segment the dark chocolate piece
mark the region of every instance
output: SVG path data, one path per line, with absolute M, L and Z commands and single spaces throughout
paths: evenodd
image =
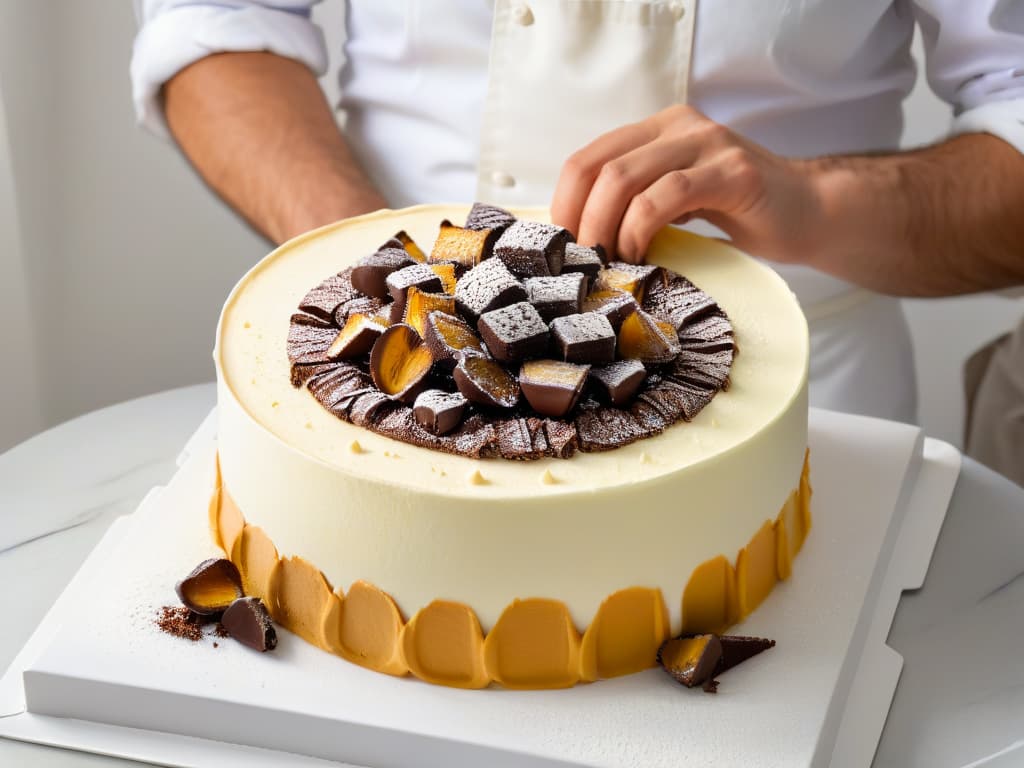
M 290 321 L 290 325 L 299 325 L 316 327 L 321 328 L 330 328 L 335 326 L 331 320 L 324 320 L 315 316 L 307 314 L 303 312 L 297 312 L 292 314 Z
M 577 452 L 578 442 L 576 429 L 574 423 L 546 419 L 542 422 L 549 454 L 558 458 L 569 458 Z
M 300 388 L 306 384 L 311 378 L 324 372 L 335 369 L 336 363 L 330 362 L 325 362 L 323 363 L 301 364 L 294 364 L 291 366 L 290 381 L 293 387 Z
M 516 221 L 516 217 L 508 211 L 499 207 L 475 201 L 467 216 L 465 227 L 472 230 L 491 230 L 499 234 Z
M 596 312 L 607 317 L 614 330 L 618 332 L 624 319 L 641 307 L 631 293 L 616 289 L 591 292 L 584 300 L 582 309 L 584 313 Z
M 556 277 L 539 277 L 527 278 L 524 283 L 529 302 L 535 307 L 545 322 L 549 323 L 556 317 L 580 313 L 586 293 L 586 276 L 579 273 L 565 274 Z
M 467 319 L 474 323 L 483 313 L 511 304 L 527 300 L 527 295 L 523 286 L 501 261 L 493 258 L 485 261 L 467 272 L 457 283 L 455 294 L 457 308 Z
M 498 452 L 501 457 L 510 460 L 533 460 L 543 457 L 547 452 L 547 445 L 539 419 L 516 418 L 497 423 L 496 427 Z M 541 441 L 536 440 L 539 434 Z
M 434 435 L 443 435 L 452 431 L 462 422 L 463 416 L 468 405 L 467 399 L 460 393 L 449 393 L 442 390 L 432 389 L 423 392 L 417 396 L 413 406 L 413 413 L 417 423 L 425 429 Z
M 345 362 L 336 364 L 326 371 L 311 377 L 307 383 L 307 388 L 316 400 L 325 408 L 333 411 L 338 403 L 357 394 L 373 391 L 371 379 L 354 364 Z
M 688 687 L 702 686 L 713 680 L 718 665 L 722 657 L 722 644 L 714 633 L 687 637 L 680 637 L 667 640 L 658 650 L 657 659 L 665 671 L 680 683 Z M 716 686 L 712 685 L 706 690 L 713 693 Z
M 719 675 L 752 657 L 768 649 L 773 648 L 776 644 L 775 640 L 757 637 L 723 635 L 719 637 L 722 649 L 721 657 L 714 671 L 714 677 Z
M 428 315 L 425 327 L 424 339 L 435 360 L 448 368 L 454 367 L 460 357 L 465 354 L 477 354 L 485 357 L 487 353 L 480 338 L 464 319 L 454 315 L 435 311 Z
M 464 356 L 454 369 L 453 376 L 459 391 L 470 401 L 484 406 L 504 408 L 512 408 L 518 403 L 520 391 L 518 383 L 500 364 L 488 358 L 473 356 Z
M 615 359 L 616 335 L 607 317 L 599 313 L 592 312 L 565 316 L 557 318 L 551 323 L 552 341 L 565 362 L 591 363 L 595 364 L 610 363 Z
M 647 403 L 672 423 L 681 418 L 690 422 L 711 400 L 714 395 L 714 391 L 695 386 L 685 382 L 663 380 L 647 388 L 637 396 L 637 399 Z
M 675 275 L 666 281 L 655 281 L 648 289 L 643 300 L 643 309 L 672 323 L 677 330 L 685 324 L 714 311 L 717 307 L 716 301 L 695 286 L 688 279 Z
M 668 426 L 674 422 L 666 417 L 663 413 L 646 402 L 637 398 L 630 407 L 631 413 L 640 425 L 646 436 L 652 436 L 661 433 Z
M 351 281 L 354 288 L 371 297 L 384 298 L 389 295 L 389 290 L 385 280 L 392 273 L 416 263 L 414 259 L 406 252 L 399 241 L 395 240 L 399 247 L 386 247 L 359 260 L 352 270 Z
M 601 391 L 608 399 L 611 404 L 617 407 L 624 407 L 631 402 L 647 376 L 646 368 L 639 360 L 628 359 L 619 361 L 603 366 L 593 368 L 591 372 L 592 379 L 598 384 Z
M 497 360 L 504 362 L 514 362 L 541 355 L 547 350 L 549 339 L 548 328 L 536 309 L 529 302 L 520 302 L 505 307 L 489 311 L 480 316 L 477 327 L 479 332 L 491 355 Z
M 572 238 L 568 230 L 554 225 L 529 221 L 517 220 L 504 231 L 495 244 L 493 250 L 494 257 L 503 261 L 512 273 L 521 277 L 542 276 L 556 276 L 560 274 L 566 245 Z
M 289 328 L 286 344 L 286 348 L 289 361 L 294 365 L 302 365 L 327 362 L 327 351 L 338 332 L 333 326 L 323 327 L 296 323 L 292 323 Z
M 268 612 L 260 599 L 256 597 L 239 597 L 225 611 L 221 620 L 221 624 L 230 636 L 240 643 L 261 652 L 272 650 L 277 646 L 277 636 Z
M 596 279 L 603 266 L 603 261 L 599 253 L 596 249 L 572 242 L 566 244 L 561 274 L 574 273 L 581 273 L 586 276 L 591 283 Z
M 335 311 L 340 304 L 359 296 L 358 292 L 351 283 L 351 267 L 328 278 L 307 293 L 300 302 L 298 308 L 302 311 L 315 316 L 327 322 L 333 322 Z
M 428 262 L 451 262 L 459 264 L 468 269 L 474 267 L 490 257 L 499 233 L 488 229 L 471 229 L 454 226 L 449 221 L 443 221 Z
M 668 375 L 673 381 L 681 381 L 696 385 L 710 390 L 728 389 L 733 354 L 731 349 L 721 350 L 713 352 L 699 352 L 687 349 L 682 351 L 673 362 L 672 367 Z
M 637 359 L 645 363 L 670 363 L 680 353 L 680 345 L 672 327 L 662 328 L 653 317 L 642 310 L 637 310 L 625 318 L 619 330 L 617 340 L 617 352 L 620 358 Z
M 519 375 L 519 383 L 523 395 L 534 410 L 545 416 L 559 418 L 571 411 L 578 401 L 590 370 L 590 366 L 554 360 L 529 360 L 522 365 Z
M 625 291 L 633 295 L 638 302 L 642 302 L 648 286 L 655 282 L 662 272 L 661 267 L 649 264 L 631 264 L 623 262 L 611 262 L 599 273 L 595 285 L 595 290 L 611 290 L 616 289 Z
M 388 290 L 394 301 L 391 307 L 390 318 L 392 323 L 402 323 L 409 288 L 414 287 L 425 293 L 440 293 L 443 289 L 443 284 L 440 277 L 426 264 L 415 264 L 392 273 L 386 279 Z
M 325 353 L 327 359 L 332 360 L 353 359 L 362 357 L 369 353 L 379 336 L 386 330 L 385 326 L 362 314 L 354 314 L 349 317 L 344 326 L 338 333 Z
M 204 561 L 198 565 L 183 579 L 176 584 L 175 590 L 183 605 L 194 613 L 205 616 L 212 616 L 222 613 L 238 598 L 244 594 L 241 577 L 237 568 L 229 559 L 213 558 Z
M 682 345 L 702 344 L 705 348 L 729 349 L 734 347 L 733 330 L 729 320 L 722 311 L 719 309 L 699 319 L 684 324 L 678 331 L 678 338 Z
M 574 420 L 581 449 L 585 451 L 602 451 L 614 449 L 633 442 L 645 436 L 644 430 L 630 412 L 608 407 L 584 408 L 581 403 Z
M 399 406 L 386 395 L 376 389 L 358 396 L 348 409 L 348 418 L 354 425 L 362 427 L 370 427 L 385 415 Z

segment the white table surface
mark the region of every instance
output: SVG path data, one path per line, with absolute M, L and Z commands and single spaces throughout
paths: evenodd
M 902 598 L 889 641 L 905 658 L 905 666 L 875 761 L 876 766 L 939 768 L 1009 768 L 1024 763 L 1024 490 L 966 458 L 924 587 Z M 0 456 L 0 541 L 4 531 L 25 529 L 25 520 L 45 519 L 48 527 L 74 526 L 0 552 L 0 669 L 5 669 L 114 518 L 133 511 L 147 490 L 173 476 L 177 454 L 216 399 L 212 383 L 169 391 L 91 413 L 40 434 Z M 0 766 L 114 766 L 128 761 L 0 740 Z

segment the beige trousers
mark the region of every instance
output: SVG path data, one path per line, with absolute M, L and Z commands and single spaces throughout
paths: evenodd
M 1013 332 L 1002 336 L 973 354 L 965 363 L 964 372 L 965 391 L 967 399 L 967 417 L 965 427 L 965 450 L 967 454 L 1024 487 L 1024 318 L 1021 323 Z

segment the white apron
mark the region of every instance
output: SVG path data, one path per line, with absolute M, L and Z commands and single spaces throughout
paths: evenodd
M 622 0 L 532 0 L 528 3 L 495 0 L 491 43 L 488 91 L 483 111 L 476 198 L 500 204 L 542 204 L 549 201 L 564 158 L 602 132 L 645 118 L 670 105 L 687 101 L 697 0 L 666 3 Z M 812 405 L 904 421 L 915 421 L 916 397 L 912 349 L 907 325 L 898 300 L 870 294 L 802 267 L 777 266 L 803 303 L 811 331 L 810 397 Z

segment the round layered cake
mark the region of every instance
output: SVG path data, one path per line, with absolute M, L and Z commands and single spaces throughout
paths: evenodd
M 370 370 L 367 356 L 346 363 L 365 386 L 349 397 L 343 413 L 321 394 L 342 363 L 317 357 L 343 329 L 345 317 L 303 312 L 313 290 L 382 248 L 400 231 L 416 262 L 432 252 L 443 221 L 464 222 L 470 207 L 429 205 L 356 217 L 299 237 L 268 255 L 238 283 L 222 310 L 214 356 L 218 375 L 218 480 L 211 504 L 211 534 L 242 572 L 246 594 L 262 597 L 275 620 L 319 647 L 374 670 L 459 687 L 553 688 L 634 672 L 654 665 L 657 648 L 672 634 L 721 631 L 753 611 L 779 579 L 785 579 L 810 527 L 807 445 L 808 328 L 794 295 L 774 272 L 725 244 L 673 229 L 661 231 L 649 249 L 648 262 L 698 290 L 727 322 L 727 344 L 687 336 L 685 321 L 677 325 L 682 354 L 729 353 L 720 388 L 689 377 L 672 391 L 705 393 L 697 407 L 680 406 L 675 420 L 644 404 L 671 375 L 655 365 L 632 402 L 610 407 L 593 384 L 595 365 L 571 412 L 556 419 L 522 409 L 513 413 L 469 403 L 474 415 L 446 437 L 431 437 L 409 392 L 378 392 L 372 385 L 407 373 L 407 363 Z M 384 404 L 380 420 L 353 418 L 353 403 L 368 396 Z M 379 302 L 362 305 L 374 328 L 390 323 Z M 546 209 L 512 210 L 520 220 L 547 222 Z M 521 428 L 527 448 L 506 451 L 512 428 Z M 617 437 L 622 421 L 634 424 L 628 440 Z M 481 248 L 495 248 L 494 237 L 480 239 Z M 566 361 L 577 347 L 561 346 Z

